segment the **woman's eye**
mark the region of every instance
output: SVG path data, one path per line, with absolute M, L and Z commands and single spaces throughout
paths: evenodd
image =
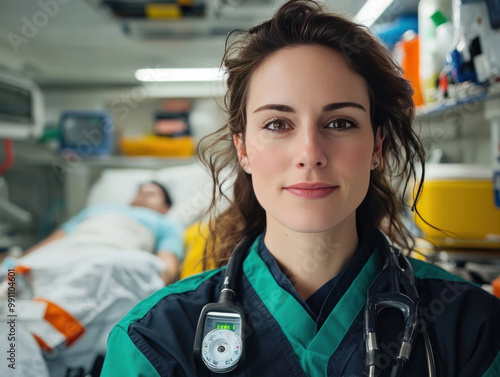
M 345 119 L 339 118 L 341 119 L 336 119 L 328 123 L 327 128 L 331 128 L 339 130 L 346 130 L 350 128 L 355 126 L 354 122 L 347 119 Z
M 283 120 L 275 119 L 277 120 L 272 120 L 266 123 L 264 127 L 265 128 L 271 131 L 278 132 L 288 130 L 292 128 Z

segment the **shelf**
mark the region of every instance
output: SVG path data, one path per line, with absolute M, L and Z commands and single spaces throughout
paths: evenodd
M 149 169 L 159 169 L 174 166 L 190 164 L 197 160 L 196 156 L 186 157 L 157 157 L 149 156 L 133 157 L 120 155 L 100 156 L 89 156 L 81 157 L 75 154 L 73 157 L 65 158 L 61 156 L 56 152 L 41 144 L 29 143 L 16 143 L 15 148 L 15 165 L 22 165 L 50 167 L 63 167 L 76 168 L 81 165 L 87 167 L 110 168 L 126 168 Z
M 174 158 L 172 157 L 139 157 L 117 156 L 100 156 L 72 159 L 67 159 L 60 156 L 52 156 L 43 158 L 38 157 L 30 158 L 25 157 L 17 159 L 17 163 L 33 166 L 46 166 L 75 168 L 80 164 L 87 167 L 112 168 L 124 168 L 147 169 L 159 169 L 173 166 L 186 165 L 196 161 L 195 157 Z
M 456 114 L 458 115 L 464 111 L 471 112 L 471 105 L 481 104 L 487 101 L 500 98 L 500 84 L 491 85 L 488 89 L 473 94 L 473 95 L 462 98 L 454 99 L 449 99 L 442 103 L 428 105 L 421 107 L 417 107 L 416 116 L 419 119 L 423 119 L 430 120 L 446 114 Z M 480 89 L 480 86 L 475 88 Z

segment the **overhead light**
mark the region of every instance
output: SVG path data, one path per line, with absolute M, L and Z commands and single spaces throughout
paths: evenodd
M 154 68 L 152 69 L 138 69 L 135 73 L 135 78 L 140 81 L 147 82 L 178 82 L 201 81 L 219 81 L 223 79 L 223 72 L 218 69 L 220 68 L 184 68 L 166 69 Z
M 364 25 L 367 27 L 371 27 L 378 19 L 387 9 L 391 5 L 394 0 L 367 0 L 363 6 L 355 16 L 354 21 Z

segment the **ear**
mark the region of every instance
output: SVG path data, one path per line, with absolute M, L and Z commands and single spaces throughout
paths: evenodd
M 251 174 L 251 166 L 250 166 L 248 157 L 245 143 L 242 138 L 240 133 L 238 134 L 234 134 L 233 137 L 233 141 L 236 148 L 238 158 L 240 165 L 245 172 L 249 174 Z
M 374 147 L 372 155 L 371 163 L 372 169 L 375 169 L 380 163 L 382 152 L 383 141 L 385 137 L 385 133 L 383 127 L 377 127 L 377 129 L 375 137 Z

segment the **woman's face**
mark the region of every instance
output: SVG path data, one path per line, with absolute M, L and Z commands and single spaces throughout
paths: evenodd
M 328 48 L 314 45 L 301 45 L 294 47 L 281 49 L 268 57 L 254 72 L 250 82 L 248 101 L 246 107 L 247 125 L 244 143 L 237 135 L 234 140 L 242 168 L 252 176 L 253 187 L 258 201 L 266 211 L 267 225 L 278 224 L 296 232 L 322 232 L 355 225 L 355 211 L 366 195 L 369 185 L 370 171 L 379 160 L 382 141 L 378 134 L 374 137 L 370 120 L 370 105 L 366 82 L 361 76 L 350 69 L 341 54 Z

